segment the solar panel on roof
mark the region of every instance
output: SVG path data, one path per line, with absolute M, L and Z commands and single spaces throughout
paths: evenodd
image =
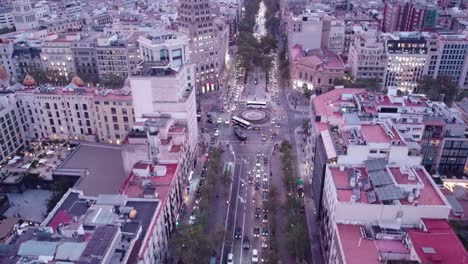
M 386 185 L 393 184 L 393 180 L 391 176 L 389 175 L 387 171 L 383 170 L 378 170 L 380 171 L 375 171 L 369 172 L 369 176 L 374 186 L 382 186 Z
M 370 183 L 369 178 L 365 178 L 361 181 L 363 182 L 363 187 L 365 191 L 367 191 L 371 189 L 372 187 Z
M 403 189 L 394 185 L 386 185 L 388 186 L 380 187 L 376 188 L 375 190 L 378 196 L 381 201 L 386 201 L 397 200 L 405 198 L 406 196 Z
M 375 193 L 372 191 L 368 192 L 367 191 L 368 200 L 369 204 L 372 204 L 376 202 L 377 201 Z
M 384 159 L 371 159 L 373 160 L 368 160 L 364 161 L 365 167 L 368 172 L 380 170 L 384 170 L 386 167 L 387 161 Z

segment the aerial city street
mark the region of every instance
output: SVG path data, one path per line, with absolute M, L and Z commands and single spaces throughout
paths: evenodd
M 255 263 L 300 264 L 468 263 L 468 180 L 468 1 L 394 0 L 369 1 L 251 0 L 0 0 L 0 263 L 155 264 L 236 264 Z

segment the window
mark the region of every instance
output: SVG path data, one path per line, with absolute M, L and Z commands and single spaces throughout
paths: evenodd
M 119 130 L 119 125 L 118 124 L 114 124 L 114 130 Z
M 112 114 L 116 114 L 116 108 L 111 108 L 111 112 Z
M 118 121 L 117 116 L 112 116 L 112 119 L 114 123 L 117 123 Z
M 172 50 L 172 65 L 175 67 L 180 67 L 182 64 L 182 53 L 181 49 L 174 49 L 176 50 Z

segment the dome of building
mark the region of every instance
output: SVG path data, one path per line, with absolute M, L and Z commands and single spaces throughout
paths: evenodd
M 36 82 L 34 78 L 31 75 L 27 74 L 24 79 L 23 81 L 23 85 L 28 87 L 35 86 L 36 86 Z
M 79 87 L 81 87 L 85 86 L 85 84 L 82 79 L 78 76 L 75 75 L 72 79 L 71 82 L 72 83 Z

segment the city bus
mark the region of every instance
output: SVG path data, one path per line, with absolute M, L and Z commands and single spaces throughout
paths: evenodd
M 233 123 L 238 125 L 246 129 L 250 129 L 251 127 L 251 123 L 243 119 L 236 116 L 234 116 L 233 115 L 232 120 Z
M 247 101 L 246 106 L 248 108 L 267 108 L 267 104 L 266 102 L 256 101 Z

